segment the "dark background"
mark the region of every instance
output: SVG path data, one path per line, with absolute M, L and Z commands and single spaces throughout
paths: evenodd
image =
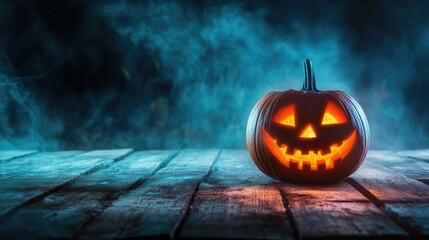
M 45 1 L 1 0 L 0 5 L 0 148 L 36 148 L 44 150 L 134 147 L 138 149 L 189 147 L 245 147 L 244 133 L 248 114 L 256 101 L 269 91 L 301 88 L 303 78 L 302 61 L 306 58 L 313 59 L 319 90 L 338 89 L 349 93 L 360 103 L 367 114 L 371 130 L 371 148 L 376 149 L 411 149 L 428 147 L 429 117 L 429 1 L 71 1 Z

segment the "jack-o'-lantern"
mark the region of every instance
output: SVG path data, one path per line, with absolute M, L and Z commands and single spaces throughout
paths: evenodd
M 291 90 L 279 92 L 272 92 L 263 97 L 254 107 L 248 120 L 246 136 L 246 142 L 252 158 L 259 169 L 269 176 L 279 180 L 309 183 L 322 183 L 331 182 L 345 177 L 353 173 L 362 163 L 366 155 L 369 143 L 369 129 L 366 117 L 361 107 L 353 98 L 341 91 L 317 91 L 314 72 L 311 62 L 307 58 L 304 62 L 305 81 L 301 91 Z

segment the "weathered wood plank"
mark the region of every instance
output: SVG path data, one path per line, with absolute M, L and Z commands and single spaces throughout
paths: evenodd
M 392 238 L 405 238 L 409 235 L 385 215 L 381 213 L 377 207 L 371 204 L 364 202 L 329 202 L 319 203 L 312 201 L 298 201 L 291 204 L 296 221 L 300 238 L 308 239 L 311 238 L 347 238 L 373 238 L 377 237 Z
M 36 173 L 39 172 L 39 176 L 43 176 L 43 171 L 51 165 L 55 165 L 55 161 L 67 161 L 70 157 L 83 152 L 77 151 L 64 151 L 60 152 L 42 152 L 21 158 L 17 161 L 9 161 L 2 164 L 0 168 L 0 182 L 4 183 L 0 185 L 0 221 L 3 214 L 9 211 L 14 207 L 19 205 L 32 198 L 42 193 L 47 189 L 42 186 L 35 186 L 33 190 L 28 185 L 32 186 L 34 178 L 37 183 L 38 178 Z M 29 188 L 28 192 L 25 188 Z
M 79 238 L 95 239 L 116 238 L 140 238 L 152 236 L 161 237 L 169 237 L 173 236 L 178 224 L 182 219 L 197 186 L 208 173 L 210 168 L 218 155 L 219 150 L 183 150 L 171 161 L 167 165 L 146 181 L 138 188 L 120 197 L 115 201 L 98 217 L 93 221 L 79 234 Z
M 8 151 L 0 151 L 0 164 L 2 161 L 11 160 L 20 157 L 21 157 L 32 154 L 38 152 L 34 150 L 10 150 Z
M 211 168 L 211 174 L 205 179 L 218 151 L 186 150 L 164 167 L 162 157 L 146 161 L 143 153 L 136 153 L 116 162 L 118 152 L 95 151 L 82 154 L 78 152 L 37 153 L 17 158 L 12 161 L 7 156 L 3 162 L 0 155 L 0 239 L 57 238 L 130 238 L 153 237 L 208 238 L 291 238 L 291 232 L 288 220 L 292 219 L 300 238 L 339 237 L 409 237 L 404 228 L 414 237 L 429 238 L 429 186 L 406 177 L 426 178 L 428 161 L 423 150 L 416 155 L 411 152 L 370 151 L 367 160 L 359 171 L 348 180 L 325 186 L 309 186 L 275 182 L 258 171 L 244 150 L 224 150 Z M 183 217 L 187 209 L 189 213 L 188 217 Z
M 293 239 L 292 231 L 280 193 L 275 186 L 270 185 L 273 181 L 258 170 L 253 163 L 247 151 L 239 150 L 223 150 L 218 160 L 213 167 L 213 171 L 204 183 L 201 184 L 199 190 L 191 207 L 189 216 L 183 225 L 180 235 L 181 238 L 226 238 L 249 239 Z
M 400 201 L 404 202 L 419 201 L 429 201 L 429 186 L 388 169 L 380 165 L 369 162 L 364 162 L 358 171 L 350 177 L 359 183 L 380 201 Z
M 298 230 L 298 234 L 300 238 L 315 238 L 324 237 L 328 238 L 335 237 L 373 237 L 377 236 L 390 237 L 405 237 L 409 235 L 392 220 L 372 203 L 364 196 L 346 182 L 342 181 L 333 184 L 320 186 L 313 186 L 289 184 L 282 184 L 280 187 L 287 195 L 292 214 Z
M 429 236 L 429 203 L 419 203 L 417 204 L 412 202 L 410 203 L 387 203 L 384 205 L 384 209 L 400 219 L 405 225 L 411 229 L 416 232 L 417 236 L 421 237 L 425 236 L 428 240 Z
M 425 160 L 429 160 L 429 149 L 420 149 L 422 150 L 417 150 L 399 151 L 396 153 L 399 155 L 407 156 L 411 157 Z
M 379 203 L 387 213 L 396 218 L 399 223 L 417 236 L 424 236 L 429 237 L 428 233 L 429 219 L 429 186 L 388 169 L 379 165 L 368 162 L 363 164 L 361 168 L 350 177 L 356 182 L 358 188 L 362 187 L 362 191 Z
M 0 181 L 4 183 L 0 187 L 0 215 L 6 214 L 14 208 L 35 198 L 39 198 L 60 186 L 69 182 L 75 178 L 83 174 L 88 173 L 106 164 L 108 164 L 130 153 L 130 149 L 95 151 L 79 154 L 74 151 L 70 152 L 40 153 L 28 156 L 23 158 L 18 161 L 10 161 L 1 165 L 0 172 Z M 0 220 L 6 217 L 1 215 Z
M 58 152 L 41 152 L 31 155 L 22 157 L 17 161 L 6 162 L 1 165 L 0 170 L 0 179 L 5 180 L 9 178 L 15 178 L 20 177 L 24 174 L 32 174 L 38 171 L 49 171 L 50 166 L 58 163 L 56 162 L 62 162 L 69 158 L 82 153 L 82 151 L 62 151 Z
M 136 152 L 109 166 L 86 176 L 80 178 L 66 187 L 52 194 L 41 201 L 19 210 L 13 217 L 6 222 L 0 225 L 0 238 L 5 239 L 26 239 L 30 238 L 45 239 L 51 238 L 60 239 L 68 239 L 73 238 L 75 233 L 94 217 L 102 212 L 110 202 L 120 195 L 124 193 L 135 184 L 143 181 L 161 167 L 177 153 L 177 151 L 153 151 Z
M 396 154 L 395 152 L 385 151 L 370 151 L 365 161 L 367 161 L 378 164 L 402 174 L 408 177 L 418 180 L 422 180 L 429 179 L 429 162 L 422 160 L 414 158 L 410 158 L 409 156 Z

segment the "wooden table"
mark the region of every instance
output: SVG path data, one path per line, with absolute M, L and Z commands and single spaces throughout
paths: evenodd
M 393 152 L 387 151 L 370 151 L 365 162 L 359 170 L 350 177 L 336 183 L 322 186 L 301 185 L 278 182 L 267 177 L 255 167 L 246 150 L 202 149 L 133 151 L 129 149 L 113 150 L 46 152 L 24 151 L 0 151 L 0 239 L 64 239 L 100 239 L 153 237 L 158 238 L 195 238 L 284 239 L 350 237 L 382 238 L 429 239 L 429 150 Z

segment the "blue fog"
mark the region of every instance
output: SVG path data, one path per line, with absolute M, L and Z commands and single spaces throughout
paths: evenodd
M 119 52 L 115 65 L 126 87 L 119 91 L 114 86 L 95 93 L 63 95 L 71 99 L 53 109 L 50 98 L 44 95 L 52 93 L 36 87 L 45 76 L 36 75 L 55 67 L 48 64 L 37 67 L 30 77 L 16 75 L 14 61 L 2 63 L 1 76 L 1 148 L 38 148 L 42 149 L 120 147 L 150 148 L 207 147 L 244 148 L 245 144 L 244 134 L 248 114 L 255 103 L 267 92 L 301 88 L 303 78 L 302 61 L 307 58 L 311 59 L 315 68 L 318 88 L 322 90 L 341 90 L 350 94 L 362 105 L 371 126 L 371 149 L 411 149 L 428 147 L 429 117 L 428 108 L 429 74 L 425 62 L 429 57 L 429 29 L 421 27 L 429 23 L 427 3 L 417 7 L 410 5 L 395 8 L 392 4 L 384 6 L 374 6 L 375 11 L 367 11 L 368 6 L 354 6 L 352 1 L 268 5 L 261 1 L 240 2 L 236 1 L 217 2 L 165 1 L 107 1 L 85 5 L 86 20 L 95 18 L 111 31 L 109 48 Z M 61 50 L 60 41 L 45 36 L 52 55 Z M 98 31 L 96 27 L 88 23 L 81 31 Z M 377 25 L 379 16 L 392 19 L 381 25 Z M 360 7 L 362 12 L 355 17 L 346 15 Z M 11 120 L 10 107 L 16 109 L 17 120 Z M 102 57 L 91 53 L 90 64 Z M 94 40 L 103 42 L 103 36 L 96 36 Z M 35 29 L 49 35 L 49 30 Z M 3 51 L 5 59 L 9 58 L 7 51 Z M 69 135 L 79 136 L 77 141 Z

